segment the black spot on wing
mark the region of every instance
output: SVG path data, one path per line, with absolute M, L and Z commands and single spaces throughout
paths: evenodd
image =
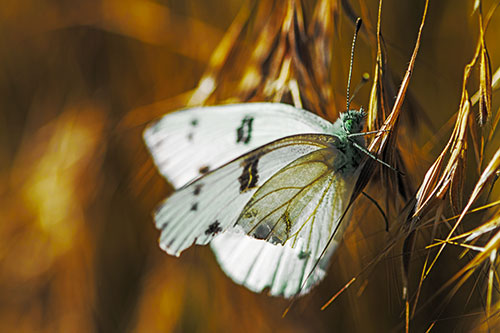
M 242 163 L 243 172 L 238 179 L 240 184 L 240 193 L 256 187 L 259 177 L 257 168 L 260 156 L 259 154 L 248 157 Z
M 247 144 L 250 142 L 252 135 L 252 126 L 254 118 L 249 116 L 245 116 L 242 121 L 241 125 L 237 128 L 237 143 L 244 142 L 242 143 Z
M 196 202 L 193 204 L 192 205 L 190 209 L 192 211 L 197 211 L 198 207 L 198 203 Z
M 171 248 L 176 239 L 174 238 L 173 237 L 169 243 L 168 242 L 167 248 Z
M 208 173 L 210 169 L 209 166 L 205 165 L 205 166 L 200 167 L 199 172 L 200 174 L 204 174 Z
M 273 235 L 269 240 L 271 243 L 276 245 L 277 244 L 281 244 L 284 242 L 281 239 L 276 236 Z
M 161 149 L 161 146 L 165 144 L 166 139 L 165 138 L 161 138 L 161 139 L 153 143 L 154 150 L 155 149 Z
M 271 231 L 268 225 L 266 224 L 260 224 L 256 229 L 252 236 L 258 239 L 267 239 Z
M 208 228 L 205 231 L 205 235 L 214 235 L 222 231 L 222 228 L 220 227 L 220 223 L 216 220 L 214 223 L 210 224 Z
M 310 257 L 311 253 L 310 251 L 301 251 L 298 255 L 298 259 L 303 260 Z
M 191 120 L 191 124 L 194 128 L 195 127 L 198 125 L 198 119 L 195 118 Z
M 159 229 L 163 231 L 168 225 L 169 224 L 167 220 L 166 222 L 162 223 L 159 228 Z
M 199 195 L 204 184 L 199 183 L 201 184 L 197 184 L 194 186 L 194 190 L 193 193 L 195 196 Z

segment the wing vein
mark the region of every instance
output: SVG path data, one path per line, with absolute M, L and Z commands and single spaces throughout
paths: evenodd
M 294 195 L 289 199 L 283 203 L 283 204 L 272 210 L 267 214 L 260 219 L 248 232 L 249 233 L 250 233 L 256 229 L 266 218 L 273 214 L 286 205 L 290 205 L 291 201 L 293 201 L 298 195 L 304 191 L 321 178 L 325 176 L 324 175 L 328 173 L 329 171 L 327 170 L 304 187 L 299 187 L 301 190 Z M 248 208 L 250 209 L 256 202 L 268 196 L 269 194 L 277 192 L 283 188 L 279 188 L 281 189 L 271 191 L 271 192 L 267 193 L 262 197 L 251 203 Z M 271 234 L 268 234 L 267 238 Z M 247 210 L 246 208 L 245 211 Z M 279 223 L 279 218 L 278 221 Z

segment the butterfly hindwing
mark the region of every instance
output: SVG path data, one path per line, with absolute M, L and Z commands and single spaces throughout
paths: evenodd
M 182 186 L 206 173 L 219 167 L 225 163 L 265 144 L 287 136 L 308 133 L 329 133 L 332 129 L 332 124 L 308 111 L 302 110 L 286 104 L 272 103 L 246 103 L 217 106 L 192 108 L 176 112 L 165 116 L 148 127 L 144 133 L 144 138 L 161 173 L 178 189 Z
M 193 244 L 207 244 L 215 236 L 234 226 L 242 211 L 259 187 L 280 170 L 296 160 L 314 151 L 330 147 L 333 137 L 328 135 L 311 134 L 293 136 L 281 139 L 265 145 L 226 164 L 178 190 L 161 205 L 155 214 L 156 226 L 161 230 L 160 245 L 168 254 L 177 255 Z
M 340 240 L 346 221 L 337 229 L 346 210 L 357 172 L 342 172 L 345 161 L 341 152 L 331 146 L 307 154 L 297 159 L 276 173 L 257 190 L 243 210 L 236 225 L 241 228 L 243 232 L 236 234 L 227 233 L 216 238 L 212 243 L 212 247 L 222 268 L 234 280 L 257 292 L 270 287 L 270 294 L 290 297 L 301 291 L 305 293 L 315 284 L 324 277 L 328 260 Z M 321 255 L 335 231 L 335 236 L 323 257 Z M 319 259 L 319 264 L 306 283 L 305 280 Z M 256 237 L 251 238 L 243 233 Z
M 325 276 L 328 260 L 334 248 L 330 248 L 313 273 L 302 288 L 305 279 L 315 264 L 315 260 L 311 256 L 303 255 L 298 248 L 293 248 L 286 244 L 284 245 L 274 244 L 239 233 L 228 232 L 218 236 L 211 241 L 211 246 L 221 267 L 227 275 L 236 282 L 255 292 L 260 292 L 269 287 L 269 294 L 276 296 L 292 297 L 299 292 L 305 293 Z
M 237 224 L 243 226 L 244 230 L 256 238 L 278 243 L 284 243 L 292 237 L 297 238 L 297 232 L 304 227 L 297 224 L 306 206 L 315 211 L 324 198 L 325 193 L 330 189 L 335 171 L 335 163 L 336 149 L 332 147 L 312 152 L 296 160 L 279 171 L 258 190 L 244 209 Z

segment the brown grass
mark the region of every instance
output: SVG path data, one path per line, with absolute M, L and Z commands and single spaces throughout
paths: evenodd
M 426 1 L 383 2 L 368 0 L 349 4 L 345 1 L 198 1 L 104 0 L 61 2 L 48 0 L 11 2 L 0 10 L 0 221 L 0 332 L 50 332 L 127 331 L 152 332 L 179 331 L 376 331 L 497 330 L 500 324 L 500 307 L 497 251 L 500 246 L 500 193 L 495 183 L 500 173 L 500 143 L 496 128 L 500 117 L 497 91 L 500 84 L 499 1 L 430 1 L 425 17 Z M 364 22 L 356 50 L 353 80 L 355 84 L 365 71 L 371 75 L 370 86 L 362 88 L 351 105 L 369 110 L 367 130 L 385 130 L 370 140 L 370 150 L 405 174 L 400 175 L 376 163 L 369 163 L 358 185 L 378 201 L 389 218 L 389 233 L 377 209 L 363 195 L 356 199 L 352 221 L 325 281 L 309 295 L 298 300 L 284 319 L 280 317 L 289 302 L 253 293 L 232 283 L 219 269 L 208 247 L 194 247 L 177 259 L 160 252 L 150 212 L 172 189 L 157 174 L 140 138 L 145 123 L 184 106 L 252 101 L 273 101 L 298 105 L 333 121 L 345 108 L 345 90 L 353 22 L 360 15 Z M 320 311 L 333 295 L 335 300 Z

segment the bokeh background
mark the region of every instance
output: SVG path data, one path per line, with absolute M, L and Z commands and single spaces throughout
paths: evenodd
M 150 212 L 173 188 L 157 173 L 142 141 L 142 132 L 147 123 L 165 113 L 183 107 L 209 63 L 209 59 L 243 6 L 254 1 L 234 0 L 72 0 L 8 0 L 1 3 L 0 16 L 0 332 L 207 332 L 215 331 L 272 332 L 354 331 L 376 332 L 404 330 L 404 305 L 402 294 L 400 243 L 381 259 L 381 253 L 392 234 L 385 232 L 384 222 L 366 199 L 360 199 L 343 245 L 335 255 L 327 279 L 309 295 L 298 300 L 284 319 L 280 317 L 290 301 L 255 294 L 235 284 L 220 271 L 209 247 L 192 247 L 178 259 L 161 252 Z M 403 117 L 416 124 L 404 134 L 412 144 L 404 154 L 411 163 L 409 177 L 416 187 L 447 139 L 459 103 L 464 65 L 473 57 L 479 32 L 477 14 L 473 14 L 474 1 L 431 1 L 429 11 Z M 476 329 L 484 320 L 485 289 L 480 285 L 488 271 L 480 271 L 441 307 L 446 292 L 435 297 L 438 290 L 463 265 L 457 251 L 447 251 L 426 283 L 410 329 L 424 332 L 430 325 L 436 331 Z M 382 11 L 382 30 L 387 48 L 387 61 L 397 88 L 413 49 L 425 1 L 384 0 Z M 338 5 L 338 23 L 332 36 L 332 90 L 340 109 L 344 100 L 353 27 L 347 8 L 362 16 L 369 27 L 377 23 L 378 1 L 331 1 Z M 363 72 L 373 73 L 375 48 L 362 36 L 357 45 L 353 77 L 355 84 Z M 500 66 L 500 13 L 493 14 L 486 36 L 493 72 Z M 433 240 L 420 235 L 416 249 L 413 288 L 419 277 L 425 245 Z M 324 311 L 319 308 L 354 276 L 362 276 Z M 355 96 L 354 105 L 368 105 L 369 83 Z M 303 1 L 305 21 L 310 21 L 316 1 Z M 385 184 L 374 181 L 367 190 L 375 196 Z M 477 180 L 477 169 L 474 178 L 465 185 L 465 198 Z M 484 9 L 499 1 L 484 1 Z M 472 82 L 478 85 L 478 74 L 474 72 Z M 389 219 L 393 230 L 399 219 Z M 287 1 L 274 1 L 277 8 Z M 495 97 L 493 111 L 499 109 Z

